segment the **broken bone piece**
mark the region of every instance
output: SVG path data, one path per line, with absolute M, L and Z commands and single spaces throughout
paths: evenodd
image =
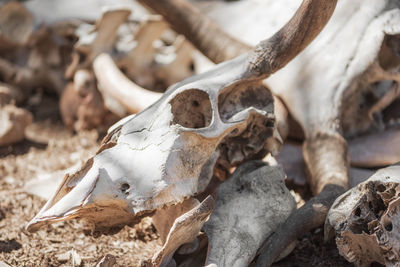
M 177 218 L 174 222 L 169 232 L 165 242 L 163 246 L 154 256 L 151 263 L 155 266 L 167 267 L 173 261 L 172 257 L 174 253 L 181 245 L 185 244 L 190 243 L 195 240 L 204 224 L 208 219 L 213 209 L 215 200 L 209 195 L 207 198 L 190 210 Z
M 253 259 L 266 238 L 277 228 L 279 224 L 283 223 L 296 207 L 294 199 L 285 185 L 284 180 L 285 176 L 280 166 L 269 166 L 261 161 L 251 161 L 245 163 L 237 168 L 230 179 L 220 185 L 217 191 L 217 198 L 214 211 L 204 226 L 204 230 L 208 237 L 209 243 L 208 255 L 206 264 L 214 264 L 217 266 L 248 266 Z
M 4 106 L 0 106 L 0 146 L 10 145 L 22 141 L 25 137 L 25 130 L 28 125 L 32 123 L 33 117 L 31 113 L 25 109 L 19 108 L 13 105 L 8 105 Z
M 158 209 L 152 217 L 152 220 L 157 232 L 161 239 L 164 244 L 170 231 L 173 224 L 177 218 L 190 210 L 195 207 L 200 203 L 197 199 L 193 198 L 189 198 L 180 203 L 170 206 L 166 206 L 160 209 Z
M 354 263 L 358 266 L 367 266 L 374 262 L 378 262 L 387 266 L 398 266 L 400 258 L 400 165 L 395 165 L 378 171 L 366 181 L 351 189 L 336 199 L 328 213 L 325 225 L 325 238 L 328 238 L 335 234 L 339 253 L 349 261 Z
M 73 82 L 68 84 L 61 95 L 59 106 L 60 106 L 60 111 L 64 124 L 71 129 L 78 131 L 85 129 L 92 129 L 98 127 L 103 123 L 108 112 L 104 106 L 103 99 L 99 91 L 97 90 L 94 76 L 92 72 L 82 69 L 75 73 Z

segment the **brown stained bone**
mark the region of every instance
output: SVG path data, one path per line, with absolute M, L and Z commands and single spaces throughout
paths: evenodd
M 330 209 L 326 220 L 325 229 L 325 237 L 328 238 L 335 234 L 338 247 L 340 254 L 357 266 L 368 266 L 372 263 L 375 262 L 389 266 L 398 266 L 400 259 L 400 213 L 400 165 L 395 165 L 378 171 L 366 181 L 353 188 L 342 195 L 337 199 Z
M 102 97 L 96 87 L 94 74 L 87 70 L 79 70 L 75 73 L 73 82 L 69 83 L 64 90 L 61 96 L 59 105 L 60 107 L 60 111 L 64 124 L 71 129 L 78 131 L 80 130 L 96 128 L 105 122 L 108 112 L 105 108 Z
M 208 237 L 209 245 L 206 265 L 211 264 L 218 266 L 248 266 L 255 256 L 259 248 L 267 237 L 273 233 L 280 224 L 284 222 L 295 208 L 296 204 L 284 182 L 284 174 L 279 166 L 269 166 L 265 163 L 261 161 L 251 161 L 245 163 L 236 169 L 231 178 L 227 181 L 221 184 L 217 190 L 217 198 L 214 211 L 204 226 L 204 230 Z
M 21 46 L 26 45 L 34 29 L 34 18 L 21 2 L 10 1 L 0 7 L 0 50 L 13 48 L 16 45 Z
M 349 140 L 349 152 L 352 166 L 363 167 L 378 167 L 390 165 L 396 163 L 400 161 L 400 129 L 389 129 L 382 132 L 368 134 Z
M 339 135 L 334 136 L 325 134 L 317 134 L 317 135 L 307 139 L 303 145 L 303 152 L 304 158 L 309 174 L 309 180 L 308 182 L 314 195 L 318 195 L 324 188 L 326 186 L 330 184 L 336 185 L 343 188 L 343 190 L 349 187 L 348 177 L 349 161 L 346 141 Z
M 18 108 L 12 105 L 6 105 L 4 106 L 0 106 L 0 146 L 8 145 L 22 141 L 25 137 L 25 128 L 33 121 L 33 117 L 31 113 L 21 108 Z
M 110 97 L 116 100 L 130 113 L 136 113 L 144 109 L 154 103 L 158 99 L 160 98 L 161 94 L 144 89 L 131 81 L 119 70 L 110 56 L 106 54 L 101 54 L 93 61 L 93 69 L 96 76 L 99 88 L 106 100 Z M 109 109 L 113 111 L 113 108 Z
M 170 230 L 176 219 L 190 210 L 196 207 L 200 202 L 194 198 L 188 198 L 181 203 L 171 206 L 166 206 L 156 211 L 152 218 L 153 223 L 163 243 L 165 243 Z
M 163 16 L 169 23 L 176 32 L 182 34 L 206 56 L 216 63 L 219 63 L 237 56 L 250 50 L 251 47 L 228 35 L 216 25 L 213 21 L 208 18 L 197 9 L 185 0 L 170 0 L 166 1 L 148 0 L 139 0 L 139 1 Z
M 152 266 L 167 266 L 173 261 L 172 257 L 174 253 L 181 245 L 192 242 L 196 238 L 200 231 L 203 225 L 208 219 L 213 209 L 214 205 L 214 199 L 210 196 L 195 207 L 190 210 L 177 218 L 173 224 L 169 232 L 164 245 L 154 256 L 152 260 Z

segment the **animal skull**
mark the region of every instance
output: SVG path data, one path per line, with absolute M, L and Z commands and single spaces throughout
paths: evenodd
M 241 78 L 243 67 L 244 56 L 220 65 L 212 71 L 193 77 L 171 87 L 163 97 L 153 105 L 135 116 L 131 116 L 126 122 L 119 126 L 106 137 L 98 153 L 79 171 L 72 175 L 67 175 L 54 196 L 30 223 L 28 229 L 35 229 L 44 223 L 83 215 L 96 223 L 99 228 L 109 226 L 119 226 L 131 222 L 133 217 L 148 214 L 162 206 L 175 204 L 204 190 L 213 175 L 213 170 L 217 161 L 227 167 L 234 166 L 252 157 L 263 155 L 275 149 L 276 140 L 273 136 L 274 129 L 273 98 L 267 89 L 258 82 L 243 82 Z
M 186 198 L 201 192 L 205 189 L 211 178 L 217 161 L 227 169 L 251 158 L 262 156 L 269 152 L 276 152 L 279 136 L 274 126 L 273 98 L 261 81 L 284 66 L 312 41 L 322 29 L 329 19 L 336 5 L 336 1 L 304 0 L 294 17 L 278 32 L 270 38 L 260 43 L 253 51 L 218 65 L 210 71 L 187 79 L 170 87 L 158 101 L 137 115 L 126 118 L 107 135 L 97 154 L 86 163 L 81 170 L 72 175 L 67 175 L 55 194 L 28 225 L 27 229 L 33 231 L 46 223 L 82 216 L 95 223 L 97 229 L 111 228 L 112 232 L 122 226 L 133 222 L 142 216 L 147 215 L 164 206 L 180 203 Z

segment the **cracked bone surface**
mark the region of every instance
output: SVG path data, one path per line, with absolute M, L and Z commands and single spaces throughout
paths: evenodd
M 218 65 L 208 72 L 189 78 L 170 87 L 158 101 L 140 113 L 126 118 L 106 136 L 97 154 L 92 158 L 75 174 L 65 176 L 64 180 L 53 196 L 27 226 L 28 230 L 32 231 L 47 223 L 77 217 L 83 217 L 94 223 L 98 231 L 107 229 L 113 232 L 123 225 L 133 223 L 142 216 L 148 215 L 165 206 L 177 204 L 187 198 L 203 191 L 212 177 L 216 162 L 228 169 L 252 158 L 264 156 L 268 152 L 275 152 L 277 144 L 275 122 L 273 111 L 273 98 L 261 81 L 284 66 L 313 40 L 326 23 L 335 7 L 336 1 L 325 2 L 306 0 L 293 17 L 277 34 L 264 41 L 255 49 L 244 55 Z
M 399 164 L 379 170 L 366 181 L 351 189 L 336 199 L 329 212 L 326 220 L 325 229 L 325 239 L 336 233 L 336 241 L 340 254 L 349 261 L 354 263 L 358 266 L 369 266 L 371 263 L 376 262 L 389 266 L 398 266 L 400 258 L 400 166 Z
M 296 206 L 294 199 L 285 185 L 284 179 L 285 175 L 280 166 L 268 166 L 265 162 L 259 161 L 250 161 L 237 168 L 230 179 L 218 187 L 217 192 L 217 198 L 214 210 L 208 221 L 204 224 L 204 230 L 208 237 L 209 245 L 206 265 L 209 264 L 216 264 L 216 266 L 248 266 L 255 256 L 259 248 L 267 237 L 283 222 L 284 222 Z

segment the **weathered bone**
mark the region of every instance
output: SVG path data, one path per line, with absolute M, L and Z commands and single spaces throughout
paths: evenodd
M 252 161 L 242 165 L 236 169 L 231 178 L 227 181 L 219 186 L 217 193 L 217 199 L 214 211 L 209 220 L 204 226 L 204 230 L 208 237 L 209 245 L 206 264 L 214 264 L 217 266 L 248 266 L 255 256 L 259 248 L 267 237 L 283 222 L 284 222 L 296 206 L 294 199 L 285 185 L 284 180 L 284 174 L 279 166 L 269 166 L 262 162 Z
M 198 200 L 192 197 L 185 200 L 181 203 L 175 205 L 169 206 L 164 207 L 156 211 L 152 218 L 153 223 L 162 242 L 165 243 L 166 240 L 172 226 L 177 218 L 186 213 L 201 203 Z
M 325 231 L 326 238 L 336 233 L 336 241 L 340 254 L 345 257 L 348 261 L 353 262 L 358 266 L 367 266 L 374 262 L 378 262 L 387 266 L 398 266 L 400 259 L 400 212 L 400 165 L 395 165 L 378 171 L 366 181 L 348 191 L 337 199 L 330 209 L 326 220 Z
M 151 263 L 155 266 L 168 267 L 173 261 L 172 257 L 174 253 L 181 245 L 192 242 L 196 237 L 199 233 L 203 225 L 208 219 L 213 209 L 214 205 L 214 199 L 210 196 L 209 196 L 199 204 L 194 207 L 187 212 L 177 218 L 170 229 L 164 245 L 154 256 Z
M 31 113 L 21 108 L 18 108 L 13 105 L 6 105 L 4 106 L 0 106 L 0 146 L 9 145 L 23 140 L 25 136 L 25 128 L 33 121 L 33 117 Z
M 79 70 L 75 73 L 73 82 L 68 84 L 61 95 L 60 102 L 60 111 L 64 124 L 68 127 L 76 130 L 91 129 L 95 128 L 105 122 L 108 111 L 105 109 L 102 97 L 98 90 L 97 90 L 93 73 L 87 70 Z
M 277 142 L 274 132 L 273 99 L 268 90 L 262 85 L 261 80 L 282 67 L 312 41 L 326 23 L 335 8 L 336 1 L 305 0 L 292 19 L 275 35 L 262 43 L 252 52 L 216 66 L 213 70 L 187 79 L 170 87 L 166 93 L 155 103 L 137 115 L 127 118 L 107 136 L 97 154 L 79 171 L 73 175 L 67 175 L 54 196 L 28 225 L 28 230 L 34 230 L 46 223 L 82 216 L 95 223 L 98 228 L 120 227 L 165 206 L 180 203 L 186 198 L 203 191 L 211 178 L 216 161 L 228 168 L 239 164 L 251 158 L 263 156 L 268 152 L 275 152 Z
M 95 73 L 99 87 L 106 99 L 109 96 L 116 100 L 130 113 L 136 113 L 148 107 L 161 97 L 161 93 L 156 93 L 142 88 L 128 79 L 118 68 L 110 56 L 106 54 L 101 54 L 93 61 L 93 69 Z M 113 111 L 113 108 L 108 107 Z

